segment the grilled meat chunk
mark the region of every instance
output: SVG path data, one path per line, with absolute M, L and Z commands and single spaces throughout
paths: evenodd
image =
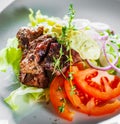
M 45 69 L 45 70 L 50 71 L 51 71 L 52 74 L 53 72 L 54 71 L 56 71 L 53 73 L 57 74 L 55 75 L 60 75 L 60 71 L 58 70 L 54 70 L 54 63 L 52 62 L 54 62 L 54 58 L 57 59 L 59 59 L 60 53 L 59 53 L 61 46 L 62 48 L 62 50 L 63 54 L 60 60 L 60 68 L 62 68 L 62 72 L 64 73 L 69 65 L 69 62 L 66 60 L 68 60 L 67 57 L 69 55 L 69 51 L 66 50 L 66 47 L 56 42 L 57 43 L 51 43 L 49 51 L 44 60 L 41 64 Z M 80 57 L 78 53 L 76 51 L 72 50 L 73 59 L 73 63 L 75 63 L 79 61 L 80 61 Z
M 58 43 L 56 39 L 51 36 L 46 34 L 44 36 L 43 31 L 43 27 L 38 27 L 34 29 L 32 28 L 21 28 L 16 35 L 19 41 L 19 48 L 21 48 L 23 52 L 22 54 L 22 58 L 20 64 L 20 78 L 19 76 L 20 82 L 21 82 L 26 85 L 37 87 L 41 87 L 44 88 L 48 87 L 49 84 L 51 80 L 50 77 L 53 77 L 53 71 L 55 72 L 54 74 L 56 75 L 60 75 L 60 74 L 59 70 L 54 70 L 54 58 L 58 59 L 60 55 L 60 53 L 59 53 L 61 46 L 62 48 L 63 54 L 60 60 L 60 65 L 62 69 L 62 70 L 64 73 L 69 65 L 69 62 L 67 62 L 67 57 L 69 54 L 69 52 L 67 51 L 65 46 Z M 76 51 L 72 50 L 73 59 L 73 63 L 80 61 L 80 57 L 78 53 Z
M 37 38 L 43 34 L 43 27 L 34 28 L 30 28 L 24 27 L 22 28 L 18 31 L 17 36 L 19 43 L 19 47 L 22 48 L 23 51 L 25 48 L 28 48 L 30 42 Z
M 56 42 L 56 39 L 51 37 L 46 37 L 48 38 L 43 39 L 43 42 L 39 42 L 36 47 L 36 53 L 35 51 L 36 54 L 37 59 L 36 57 L 36 59 L 38 63 L 42 62 L 49 52 L 49 51 L 51 44 L 51 43 Z

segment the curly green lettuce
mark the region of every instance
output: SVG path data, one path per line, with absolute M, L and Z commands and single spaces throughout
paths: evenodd
M 22 86 L 10 93 L 10 95 L 8 97 L 4 99 L 7 104 L 13 109 L 11 110 L 17 111 L 19 110 L 21 102 L 22 104 L 23 102 L 23 101 L 29 103 L 35 103 L 43 101 L 46 101 L 46 103 L 49 99 L 49 90 L 47 89 L 38 88 L 34 87 L 30 87 L 23 85 Z M 24 100 L 20 102 L 20 103 L 16 101 L 20 100 L 19 99 L 19 97 L 22 97 L 21 100 Z
M 10 65 L 12 67 L 14 72 L 16 73 L 14 74 L 18 74 L 19 72 L 19 64 L 21 59 L 22 53 L 21 49 L 18 48 L 18 42 L 17 38 L 12 38 L 14 39 L 9 39 L 7 42 L 7 44 L 5 48 L 0 51 L 0 71 L 1 71 L 5 72 L 8 68 Z

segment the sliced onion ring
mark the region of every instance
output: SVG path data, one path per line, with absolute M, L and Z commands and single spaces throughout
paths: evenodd
M 90 63 L 90 60 L 86 59 L 88 60 L 86 60 L 89 66 L 98 70 L 107 71 L 105 70 L 110 70 L 112 67 L 110 65 L 105 67 L 101 67 L 93 65 L 91 61 Z M 115 60 L 114 64 L 116 62 Z
M 108 39 L 108 37 L 109 37 L 107 32 L 104 32 L 104 35 L 99 37 L 100 38 L 98 39 L 103 41 Z
M 107 43 L 107 41 L 104 41 L 103 46 L 103 52 L 107 61 L 109 65 L 104 67 L 101 67 L 93 65 L 91 61 L 90 63 L 90 60 L 86 59 L 88 60 L 86 60 L 90 67 L 100 70 L 104 71 L 112 69 L 112 68 L 116 70 L 117 72 L 118 69 L 115 65 L 117 64 L 118 60 L 118 55 L 119 57 L 118 51 L 116 46 L 109 42 Z M 106 44 L 108 44 L 111 45 L 114 49 L 117 55 L 117 56 L 114 62 L 112 63 L 110 62 L 106 52 Z M 117 69 L 117 70 L 115 69 L 116 67 Z M 120 68 L 119 71 L 120 73 Z
M 107 61 L 113 69 L 115 69 L 119 74 L 120 72 L 120 68 L 119 68 L 115 66 L 117 63 L 111 63 L 106 53 L 106 46 L 107 44 L 111 45 L 114 49 L 117 55 L 116 59 L 117 57 L 117 60 L 119 56 L 118 49 L 115 45 L 110 42 L 106 40 L 105 42 L 104 40 L 103 47 L 103 51 Z
M 107 30 L 110 29 L 110 26 L 104 23 L 96 22 L 92 22 L 91 25 L 93 28 L 99 32 L 102 32 Z
M 76 28 L 80 30 L 85 28 L 86 27 L 90 25 L 90 21 L 86 19 L 74 19 L 72 23 Z

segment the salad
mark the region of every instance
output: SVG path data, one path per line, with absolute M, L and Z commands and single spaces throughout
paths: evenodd
M 76 111 L 92 116 L 100 116 L 113 113 L 114 112 L 120 110 L 120 103 L 119 99 L 120 91 L 120 76 L 119 78 L 120 70 L 120 36 L 113 31 L 109 25 L 102 23 L 96 22 L 92 22 L 86 19 L 74 19 L 75 11 L 72 4 L 69 7 L 69 11 L 67 15 L 62 19 L 55 17 L 50 17 L 41 14 L 39 9 L 35 14 L 31 8 L 30 10 L 28 26 L 20 28 L 17 33 L 15 38 L 9 39 L 5 48 L 0 51 L 0 70 L 4 72 L 10 67 L 12 67 L 13 71 L 20 86 L 19 88 L 10 93 L 10 95 L 6 98 L 4 100 L 13 111 L 19 111 L 20 107 L 15 100 L 19 99 L 19 95 L 24 98 L 21 100 L 26 100 L 27 104 L 39 102 L 46 102 L 50 101 L 59 116 L 67 120 L 72 121 Z

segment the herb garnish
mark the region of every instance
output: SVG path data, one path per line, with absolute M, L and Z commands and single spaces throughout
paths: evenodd
M 60 113 L 64 112 L 65 106 L 65 104 L 62 104 L 62 105 L 58 107 Z
M 59 101 L 63 102 L 61 106 L 58 107 L 58 109 L 60 113 L 64 112 L 65 108 L 66 101 L 65 98 L 64 98 Z
M 62 57 L 64 54 L 62 48 L 62 44 L 59 51 L 59 58 L 57 58 L 53 57 L 54 63 L 53 62 L 54 66 L 54 68 L 53 75 L 55 72 L 55 70 L 57 70 L 62 74 L 65 79 L 66 79 L 66 77 L 62 71 L 61 68 L 62 68 L 61 65 L 60 61 Z
M 72 22 L 74 18 L 75 14 L 75 9 L 74 11 L 73 6 L 74 5 L 70 4 L 69 9 L 69 20 L 68 25 L 69 23 L 68 27 L 70 28 L 74 28 L 74 25 L 73 27 Z
M 54 73 L 56 69 L 57 70 L 61 72 L 61 73 L 64 77 L 64 78 L 68 80 L 71 86 L 71 91 L 72 93 L 70 94 L 74 94 L 75 87 L 73 86 L 72 82 L 73 78 L 73 74 L 72 69 L 71 67 L 73 62 L 72 53 L 71 44 L 72 42 L 69 38 L 70 33 L 75 30 L 75 28 L 72 24 L 72 22 L 74 18 L 75 14 L 75 10 L 73 9 L 73 5 L 71 4 L 70 3 L 69 10 L 68 17 L 69 15 L 68 23 L 67 25 L 62 27 L 62 33 L 60 37 L 58 39 L 58 43 L 62 44 L 61 45 L 61 47 L 59 53 L 60 54 L 59 58 L 57 58 L 53 57 L 54 63 Z M 66 48 L 68 52 L 69 50 L 69 55 L 65 57 L 67 57 L 67 61 L 65 62 L 69 62 L 69 73 L 67 78 L 63 73 L 61 69 L 62 68 L 60 64 L 60 61 L 63 55 L 64 55 L 62 47 L 63 44 Z M 60 107 L 63 108 L 63 107 L 64 106 Z
M 54 70 L 58 69 L 58 70 L 62 69 L 60 67 L 60 60 L 64 54 L 62 49 L 62 45 L 65 45 L 67 49 L 68 52 L 69 50 L 69 56 L 65 56 L 67 57 L 67 62 L 68 60 L 71 64 L 73 60 L 72 61 L 71 48 L 71 42 L 73 41 L 69 40 L 68 36 L 69 38 L 69 33 L 74 30 L 75 30 L 74 26 L 72 24 L 73 18 L 74 20 L 75 10 L 73 9 L 73 5 L 71 4 L 70 3 L 69 10 L 68 16 L 69 15 L 68 25 L 62 27 L 62 33 L 60 37 L 58 39 L 58 43 L 62 44 L 61 45 L 61 47 L 59 53 L 60 54 L 59 58 L 55 59 L 57 58 L 53 57 L 54 61 Z

